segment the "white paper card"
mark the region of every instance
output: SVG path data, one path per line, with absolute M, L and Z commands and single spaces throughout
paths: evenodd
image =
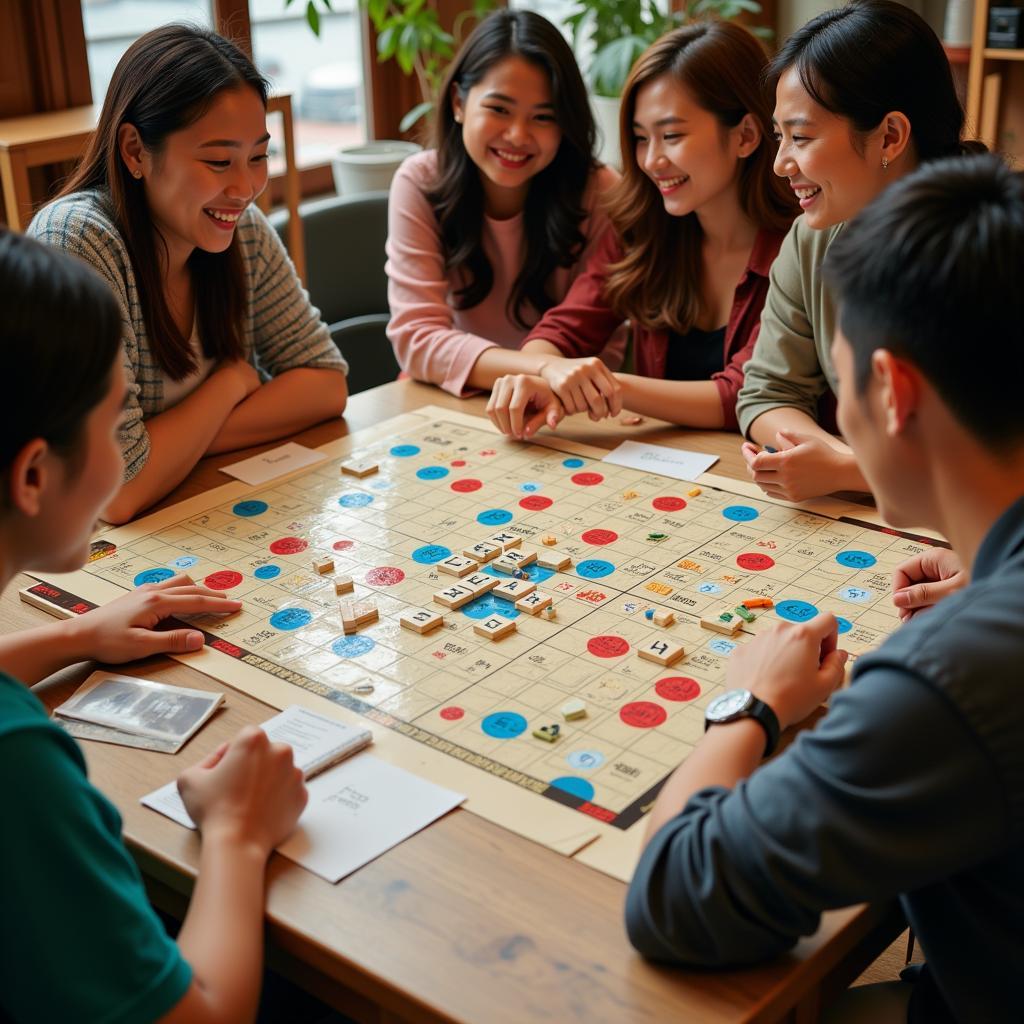
M 602 461 L 617 465 L 688 481 L 694 480 L 718 461 L 718 456 L 683 450 L 665 446 L 626 441 L 603 457 Z
M 277 848 L 280 853 L 330 882 L 336 882 L 414 834 L 465 801 L 465 795 L 446 789 L 367 753 L 335 767 L 308 783 L 309 802 L 300 819 L 296 831 Z
M 221 472 L 234 477 L 249 485 L 260 485 L 301 468 L 326 460 L 327 456 L 320 452 L 293 442 L 289 442 L 255 456 L 221 468 Z

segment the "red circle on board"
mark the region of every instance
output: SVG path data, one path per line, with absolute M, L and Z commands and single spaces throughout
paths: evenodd
M 612 531 L 603 529 L 592 529 L 583 533 L 581 537 L 584 543 L 591 545 L 605 545 L 610 544 L 618 540 L 618 534 Z
M 296 537 L 287 537 L 276 540 L 270 544 L 269 549 L 272 553 L 280 555 L 296 554 L 306 550 L 309 547 L 307 541 Z
M 523 498 L 519 502 L 520 507 L 530 511 L 537 511 L 544 510 L 550 507 L 553 503 L 552 499 L 542 495 L 534 494 Z
M 613 635 L 602 635 L 591 638 L 587 644 L 588 651 L 597 657 L 608 658 L 618 657 L 628 653 L 630 648 L 629 644 L 624 638 Z
M 396 567 L 384 566 L 382 567 L 376 567 L 368 571 L 364 579 L 368 585 L 375 586 L 392 586 L 402 582 L 405 578 L 405 572 Z
M 242 574 L 233 570 L 221 570 L 208 575 L 204 580 L 204 585 L 210 589 L 219 590 L 228 590 L 242 583 L 244 578 Z
M 686 501 L 680 497 L 670 496 L 664 496 L 653 499 L 652 507 L 658 511 L 673 512 L 679 511 L 685 509 L 687 505 Z
M 462 708 L 455 706 L 450 706 L 442 709 L 439 713 L 442 718 L 449 721 L 455 721 L 461 719 L 465 713 Z
M 454 460 L 449 464 L 453 467 L 460 468 L 466 466 L 466 461 L 461 459 L 457 459 L 459 460 Z
M 462 493 L 468 493 L 478 490 L 482 487 L 482 483 L 479 479 L 467 478 L 454 481 L 449 487 L 454 491 Z
M 626 704 L 619 710 L 620 718 L 626 724 L 638 728 L 652 728 L 663 724 L 667 719 L 667 713 L 665 709 L 656 703 L 645 701 L 639 701 Z
M 593 486 L 602 483 L 604 478 L 601 474 L 589 472 L 582 472 L 572 476 L 571 480 L 578 485 L 583 486 Z
M 693 700 L 701 694 L 700 684 L 694 679 L 687 677 L 667 677 L 658 681 L 655 685 L 656 693 L 665 700 L 681 702 Z
M 339 552 L 349 550 L 354 546 L 355 542 L 348 539 L 339 539 L 332 544 L 332 549 Z
M 772 568 L 775 564 L 774 560 L 766 555 L 758 553 L 745 553 L 738 555 L 736 561 L 738 566 L 744 569 L 754 571 L 763 571 Z

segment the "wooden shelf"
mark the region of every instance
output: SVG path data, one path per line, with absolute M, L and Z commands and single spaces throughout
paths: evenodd
M 983 50 L 983 55 L 985 59 L 1014 61 L 1024 61 L 1024 49 L 987 48 Z

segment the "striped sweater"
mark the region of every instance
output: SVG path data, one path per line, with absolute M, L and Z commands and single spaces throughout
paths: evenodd
M 162 410 L 164 378 L 150 347 L 134 272 L 105 190 L 88 190 L 64 197 L 43 208 L 30 223 L 28 234 L 85 260 L 109 282 L 122 310 L 125 371 L 128 385 L 128 404 L 120 433 L 126 480 L 132 479 L 146 463 L 151 445 L 144 421 Z M 347 373 L 347 365 L 316 308 L 311 305 L 279 237 L 256 206 L 249 206 L 238 221 L 237 230 L 247 284 L 248 304 L 242 334 L 247 356 L 263 374 L 271 377 L 297 367 L 333 369 Z

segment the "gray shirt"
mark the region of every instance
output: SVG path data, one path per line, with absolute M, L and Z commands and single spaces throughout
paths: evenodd
M 703 789 L 655 836 L 640 859 L 626 902 L 627 929 L 635 948 L 652 959 L 707 966 L 748 963 L 779 953 L 816 930 L 823 910 L 898 896 L 929 962 L 912 1000 L 909 1020 L 924 1019 L 923 1003 L 938 1004 L 927 1020 L 1006 1021 L 1020 1019 L 1019 973 L 1024 959 L 1024 497 L 995 522 L 978 553 L 970 586 L 902 627 L 877 650 L 855 663 L 851 686 L 834 697 L 830 711 L 815 730 L 802 733 L 790 748 L 732 789 Z

